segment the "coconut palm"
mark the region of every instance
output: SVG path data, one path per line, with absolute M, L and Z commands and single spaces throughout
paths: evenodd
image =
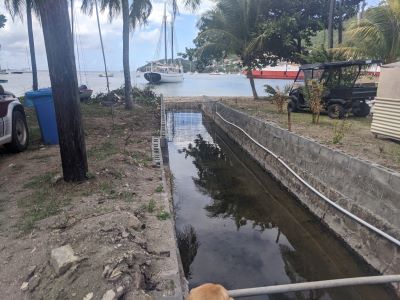
M 100 11 L 108 11 L 110 22 L 122 12 L 123 22 L 123 63 L 125 86 L 125 109 L 133 109 L 133 102 L 131 92 L 131 81 L 129 59 L 129 31 L 130 29 L 134 30 L 138 25 L 145 24 L 152 10 L 152 5 L 150 0 L 134 0 L 130 6 L 128 0 L 100 0 Z M 87 13 L 91 14 L 92 13 L 95 0 L 82 0 L 82 10 Z
M 38 90 L 38 80 L 36 60 L 34 38 L 33 34 L 32 17 L 32 10 L 38 12 L 36 5 L 34 0 L 5 0 L 5 5 L 7 9 L 10 13 L 13 18 L 18 15 L 22 21 L 23 17 L 23 11 L 25 7 L 26 13 L 28 34 L 30 54 L 31 58 L 32 80 L 32 86 L 33 90 Z
M 129 29 L 135 30 L 137 26 L 145 24 L 152 10 L 152 0 L 134 0 L 130 5 L 129 0 L 100 0 L 100 5 L 101 11 L 108 11 L 110 21 L 116 17 L 122 12 L 123 20 L 123 63 L 125 83 L 125 107 L 132 110 L 133 104 L 131 93 L 131 82 L 129 60 Z M 93 9 L 94 0 L 82 0 L 82 10 L 87 13 L 91 13 Z M 200 0 L 184 0 L 184 6 L 194 9 L 199 5 Z M 174 15 L 178 14 L 178 9 L 177 0 L 172 0 L 172 4 Z
M 345 53 L 348 58 L 371 58 L 382 59 L 384 62 L 389 63 L 397 61 L 400 57 L 400 0 L 385 0 L 380 6 L 367 10 L 364 15 L 364 18 L 357 23 L 356 21 L 352 23 L 347 31 L 347 44 L 337 50 Z
M 258 99 L 258 95 L 255 86 L 252 70 L 258 66 L 253 64 L 259 61 L 256 57 L 261 57 L 264 53 L 261 48 L 261 56 L 258 51 L 262 46 L 255 45 L 254 33 L 260 24 L 258 18 L 262 1 L 256 0 L 220 0 L 215 8 L 206 13 L 202 18 L 198 25 L 200 32 L 195 42 L 199 45 L 198 50 L 200 59 L 203 53 L 212 52 L 223 52 L 226 54 L 234 54 L 239 56 L 243 65 L 246 69 L 252 90 L 254 99 Z

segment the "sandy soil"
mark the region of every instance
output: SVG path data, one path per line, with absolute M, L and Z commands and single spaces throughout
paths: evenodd
M 301 113 L 293 113 L 291 117 L 292 119 L 292 131 L 298 134 L 315 140 L 333 149 L 337 149 L 355 157 L 372 162 L 400 172 L 400 142 L 379 137 L 377 139 L 370 131 L 372 117 L 362 118 L 349 117 L 346 122 L 347 130 L 344 131 L 344 137 L 337 143 L 333 142 L 335 131 L 334 127 L 340 128 L 342 121 L 336 121 L 329 118 L 325 115 L 321 115 L 319 125 L 315 125 L 311 124 L 312 117 L 310 113 L 305 112 Z M 260 119 L 265 121 L 274 123 L 283 128 L 288 129 L 287 112 L 281 114 L 277 112 L 276 106 L 269 101 L 263 100 L 255 101 L 251 98 L 245 97 L 216 97 L 212 98 L 208 97 L 169 97 L 166 101 L 173 102 L 194 102 L 212 100 L 218 100 L 236 109 L 243 111 Z
M 132 113 L 119 108 L 115 109 L 115 123 L 113 127 L 110 108 L 95 104 L 82 104 L 84 117 L 90 179 L 82 183 L 66 183 L 60 178 L 61 170 L 58 146 L 43 146 L 38 142 L 39 134 L 34 113 L 28 110 L 28 119 L 33 141 L 28 151 L 20 154 L 10 154 L 0 149 L 0 293 L 2 299 L 81 299 L 85 298 L 99 299 L 110 289 L 118 290 L 123 299 L 154 299 L 148 295 L 153 291 L 163 289 L 155 276 L 159 271 L 155 265 L 160 265 L 167 254 L 159 252 L 148 242 L 151 228 L 163 228 L 163 222 L 170 218 L 164 206 L 161 170 L 152 165 L 151 150 L 151 136 L 159 133 L 159 110 L 139 105 Z M 51 250 L 68 243 L 80 260 L 59 277 L 50 262 Z

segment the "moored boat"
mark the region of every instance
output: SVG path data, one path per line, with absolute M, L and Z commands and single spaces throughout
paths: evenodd
M 173 45 L 174 37 L 174 18 L 172 19 L 171 24 L 171 50 L 172 58 L 170 62 L 168 62 L 167 43 L 167 23 L 166 6 L 164 6 L 164 11 L 163 26 L 162 31 L 160 37 L 161 38 L 164 32 L 165 40 L 165 58 L 164 63 L 151 63 L 150 68 L 146 70 L 144 74 L 144 78 L 150 83 L 173 83 L 182 82 L 184 79 L 183 72 L 183 68 L 180 63 L 174 63 L 174 49 Z
M 85 85 L 81 85 L 79 88 L 79 92 L 80 100 L 82 101 L 90 99 L 92 95 L 93 91 L 94 90 L 88 89 L 89 88 Z
M 107 73 L 107 76 L 106 75 L 105 73 L 103 73 L 99 74 L 99 78 L 100 77 L 114 77 L 114 74 L 112 73 Z

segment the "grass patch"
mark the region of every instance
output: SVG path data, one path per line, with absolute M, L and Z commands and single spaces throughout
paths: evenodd
M 81 107 L 82 115 L 85 117 L 107 117 L 107 116 L 111 117 L 111 107 L 107 107 L 95 102 L 89 102 L 87 103 L 81 103 Z
M 57 214 L 60 212 L 62 207 L 69 203 L 71 199 L 65 195 L 59 194 L 55 189 L 55 188 L 48 184 L 44 184 L 41 188 L 37 187 L 32 194 L 22 199 L 18 202 L 18 206 L 24 210 L 23 217 L 18 225 L 19 229 L 24 233 L 32 231 L 35 226 L 36 222 Z
M 149 213 L 153 213 L 154 212 L 156 207 L 156 203 L 154 199 L 150 199 L 150 200 L 147 206 L 147 210 Z
M 162 221 L 164 221 L 170 218 L 170 214 L 167 212 L 163 210 L 162 210 L 157 214 L 157 218 Z
M 118 153 L 119 151 L 118 150 L 115 142 L 108 140 L 101 144 L 93 147 L 87 151 L 87 155 L 92 159 L 99 161 L 104 160 L 113 155 Z
M 56 172 L 47 172 L 47 173 L 36 176 L 32 178 L 31 179 L 31 180 L 24 184 L 23 188 L 26 189 L 36 189 L 41 188 L 46 184 L 51 184 L 51 180 L 56 174 Z
M 163 185 L 160 184 L 160 185 L 156 187 L 155 191 L 156 193 L 160 193 L 163 192 Z

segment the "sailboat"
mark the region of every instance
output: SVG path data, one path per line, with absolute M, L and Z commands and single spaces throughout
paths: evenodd
M 166 4 L 164 4 L 164 10 L 163 27 L 161 33 L 160 40 L 162 37 L 163 32 L 164 34 L 164 40 L 165 56 L 164 63 L 156 62 L 151 62 L 150 68 L 144 73 L 144 77 L 148 82 L 153 83 L 172 83 L 181 82 L 184 80 L 183 73 L 183 67 L 179 64 L 175 64 L 174 59 L 174 17 L 172 17 L 171 26 L 171 54 L 172 58 L 169 64 L 168 60 L 168 54 L 167 47 L 168 49 L 167 40 L 167 25 Z

